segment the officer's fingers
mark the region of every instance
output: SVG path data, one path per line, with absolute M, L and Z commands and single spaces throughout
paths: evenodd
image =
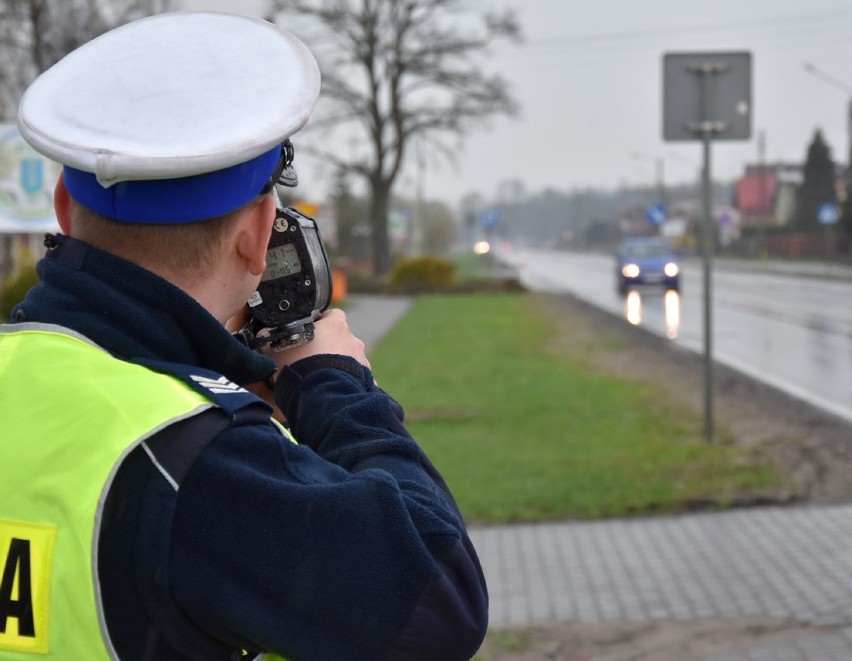
M 349 328 L 345 313 L 337 308 L 325 312 L 320 319 L 315 322 L 315 333 L 313 341 L 298 347 L 280 352 L 275 358 L 279 364 L 288 364 L 312 355 L 325 354 L 343 355 L 352 357 L 365 366 L 370 367 L 366 354 L 364 342 L 353 335 Z
M 320 332 L 327 335 L 335 335 L 341 337 L 350 336 L 354 337 L 348 324 L 348 320 L 344 311 L 337 308 L 326 310 L 320 318 L 315 323 L 315 328 Z
M 344 341 L 350 337 L 354 337 L 349 327 L 345 312 L 339 309 L 330 309 L 325 311 L 319 319 L 315 323 L 315 337 L 319 335 L 321 339 L 334 339 L 340 341 Z
M 340 353 L 354 357 L 369 368 L 364 342 L 351 332 L 345 312 L 339 309 L 331 309 L 326 311 L 316 323 L 316 332 L 322 348 L 337 347 L 337 350 L 323 351 L 329 353 Z

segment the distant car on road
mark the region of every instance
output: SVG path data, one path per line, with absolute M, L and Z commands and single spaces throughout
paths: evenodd
M 630 237 L 623 242 L 616 253 L 616 274 L 618 290 L 625 295 L 629 288 L 635 286 L 660 286 L 667 290 L 680 291 L 680 271 L 677 254 L 664 240 L 656 237 Z

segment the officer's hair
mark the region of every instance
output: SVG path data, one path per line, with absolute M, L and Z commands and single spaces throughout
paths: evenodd
M 208 275 L 221 256 L 223 246 L 234 227 L 234 221 L 244 208 L 215 218 L 189 223 L 161 224 L 131 223 L 112 219 L 98 214 L 74 201 L 72 209 L 72 232 L 74 236 L 95 246 L 141 265 L 159 264 L 172 273 L 190 277 L 202 277 Z

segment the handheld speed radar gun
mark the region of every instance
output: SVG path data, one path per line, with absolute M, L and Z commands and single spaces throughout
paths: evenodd
M 257 289 L 248 301 L 252 319 L 235 336 L 250 348 L 259 350 L 268 345 L 272 350 L 277 351 L 301 345 L 312 340 L 314 336 L 314 323 L 327 308 L 331 300 L 331 277 L 329 264 L 316 221 L 292 207 L 283 208 L 278 204 L 266 255 L 266 268 Z M 297 186 L 297 178 L 291 165 L 293 152 L 288 140 L 283 168 L 275 183 L 291 187 Z

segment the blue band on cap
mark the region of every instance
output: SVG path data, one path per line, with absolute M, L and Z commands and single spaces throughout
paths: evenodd
M 281 155 L 282 147 L 279 145 L 251 160 L 218 171 L 174 179 L 121 181 L 105 189 L 93 174 L 64 165 L 64 181 L 71 198 L 99 215 L 125 222 L 157 224 L 176 224 L 193 222 L 217 217 L 235 211 L 260 195 L 273 173 Z

